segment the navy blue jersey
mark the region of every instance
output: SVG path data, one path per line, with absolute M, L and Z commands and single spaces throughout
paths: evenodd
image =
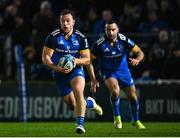
M 93 46 L 91 50 L 91 54 L 98 58 L 98 59 L 100 70 L 117 71 L 119 70 L 120 71 L 123 73 L 125 70 L 125 73 L 128 69 L 127 57 L 128 51 L 130 51 L 135 45 L 135 43 L 133 41 L 122 34 L 118 33 L 118 35 L 117 39 L 114 43 L 112 47 L 111 45 L 110 42 L 106 36 L 104 36 L 97 40 L 95 44 Z
M 84 35 L 77 30 L 73 31 L 73 33 L 68 38 L 65 38 L 65 34 L 58 29 L 57 29 L 47 36 L 44 46 L 49 48 L 53 50 L 53 54 L 51 58 L 52 62 L 57 65 L 61 57 L 67 54 L 71 54 L 72 56 L 76 58 L 80 58 L 80 52 L 84 50 L 89 50 L 89 46 L 87 40 Z M 82 66 L 76 66 L 70 73 L 66 74 L 61 73 L 53 71 L 53 76 L 56 82 L 61 96 L 65 96 L 72 92 L 72 87 L 71 89 L 70 84 L 71 80 L 78 76 L 80 76 L 84 77 L 84 72 Z
M 65 38 L 65 34 L 59 31 L 61 30 L 59 28 L 48 35 L 45 41 L 44 47 L 45 46 L 53 50 L 54 50 L 53 54 L 51 58 L 52 62 L 57 65 L 60 58 L 66 54 L 70 54 L 75 57 L 78 58 L 80 57 L 80 52 L 83 50 L 89 49 L 89 46 L 87 40 L 83 34 L 77 30 L 75 30 L 69 37 L 67 41 Z

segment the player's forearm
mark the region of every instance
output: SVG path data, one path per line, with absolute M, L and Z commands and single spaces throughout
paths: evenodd
M 43 63 L 44 64 L 48 66 L 48 67 L 55 71 L 58 71 L 57 66 L 54 64 L 53 63 L 50 58 L 51 57 L 45 56 L 44 55 L 42 59 Z
M 86 57 L 82 57 L 84 58 L 75 58 L 75 64 L 78 65 L 89 65 L 90 63 L 90 58 Z
M 136 59 L 139 60 L 140 63 L 144 58 L 144 54 L 142 50 L 141 49 L 137 52 L 136 56 L 137 55 Z
M 90 64 L 86 66 L 87 71 L 91 80 L 94 81 L 92 80 L 96 80 L 95 73 L 94 72 L 94 68 L 92 64 L 90 62 Z
M 144 59 L 144 54 L 140 47 L 137 45 L 136 44 L 132 50 L 131 50 L 134 55 L 135 53 L 136 57 L 135 59 L 140 62 Z

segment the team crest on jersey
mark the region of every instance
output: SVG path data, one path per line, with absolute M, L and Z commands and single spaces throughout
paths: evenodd
M 112 51 L 112 54 L 115 55 L 116 53 L 116 51 Z
M 119 44 L 121 45 L 117 45 L 118 49 L 119 50 L 123 50 L 124 49 L 123 45 Z
M 69 51 L 70 47 L 70 46 L 66 46 L 66 47 Z
M 78 46 L 79 44 L 78 40 L 74 40 L 73 43 L 73 45 Z

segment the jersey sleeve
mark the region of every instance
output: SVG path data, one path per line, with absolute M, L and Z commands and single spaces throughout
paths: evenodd
M 95 56 L 96 57 L 98 57 L 100 54 L 100 46 L 96 43 L 98 42 L 95 42 L 92 47 L 91 50 L 91 54 Z
M 127 50 L 130 50 L 134 48 L 135 44 L 135 42 L 131 40 L 131 39 L 120 33 L 119 32 L 119 36 L 122 41 L 124 41 L 125 47 L 126 45 Z
M 44 43 L 44 47 L 45 46 L 49 48 L 54 49 L 53 41 L 53 37 L 50 33 L 46 38 Z
M 87 39 L 88 38 L 82 37 L 81 36 L 80 43 L 80 51 L 82 51 L 88 49 L 89 49 L 89 45 Z
M 135 44 L 136 43 L 129 38 L 128 37 L 126 42 L 127 42 L 128 49 L 130 50 L 134 48 Z

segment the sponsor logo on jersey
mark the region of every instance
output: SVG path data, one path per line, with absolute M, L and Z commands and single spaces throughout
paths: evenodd
M 70 53 L 73 54 L 78 52 L 78 50 L 71 50 L 67 49 L 67 50 L 56 48 L 57 53 L 58 52 L 61 52 L 66 54 Z
M 122 56 L 122 53 L 118 53 L 120 54 L 107 55 L 104 55 L 105 58 L 117 58 Z

